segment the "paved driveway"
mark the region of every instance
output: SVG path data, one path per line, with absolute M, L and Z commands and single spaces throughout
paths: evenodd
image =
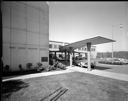
M 128 74 L 128 65 L 113 65 L 105 64 L 101 64 L 97 63 L 96 69 L 99 70 L 108 71 L 117 73 Z

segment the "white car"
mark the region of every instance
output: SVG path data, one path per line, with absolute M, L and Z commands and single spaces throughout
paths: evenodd
M 88 67 L 88 61 L 86 60 L 75 60 L 74 63 L 74 65 L 86 68 Z M 93 60 L 91 60 L 91 68 L 95 68 L 96 64 L 97 63 Z

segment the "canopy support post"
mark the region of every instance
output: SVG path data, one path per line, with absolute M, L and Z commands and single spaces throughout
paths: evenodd
M 70 54 L 70 67 L 72 67 L 72 51 Z
M 72 63 L 73 51 L 73 47 L 69 47 L 70 59 L 70 67 L 72 67 Z
M 90 57 L 91 49 L 91 43 L 87 43 L 87 49 L 88 53 L 87 51 L 88 55 L 87 53 L 88 59 L 87 57 L 88 61 L 88 71 L 91 71 L 91 61 Z

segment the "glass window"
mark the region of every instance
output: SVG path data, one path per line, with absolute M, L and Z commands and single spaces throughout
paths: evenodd
M 95 51 L 95 48 L 91 48 L 91 51 Z
M 86 51 L 86 47 L 84 50 Z
M 49 48 L 52 48 L 52 44 L 49 44 Z
M 78 48 L 78 50 L 81 50 L 81 48 Z
M 57 47 L 58 46 L 54 44 L 54 48 L 56 49 Z

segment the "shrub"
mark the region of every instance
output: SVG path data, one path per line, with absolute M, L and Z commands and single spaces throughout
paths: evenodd
M 39 62 L 36 64 L 40 67 L 44 64 L 41 63 Z
M 65 65 L 60 62 L 58 62 L 57 67 L 58 68 L 65 70 L 66 69 L 66 65 Z
M 32 69 L 33 64 L 31 63 L 27 63 L 26 65 L 27 69 Z
M 5 65 L 4 70 L 3 68 L 4 72 L 9 72 L 10 70 L 10 66 L 9 65 Z
M 39 62 L 38 61 L 36 68 L 37 71 L 41 71 L 46 69 L 44 65 L 43 67 L 43 64 Z
M 50 65 L 49 64 L 48 69 L 47 71 L 56 70 L 58 68 L 54 67 L 56 66 Z
M 20 63 L 19 66 L 20 71 L 23 71 L 22 65 Z

